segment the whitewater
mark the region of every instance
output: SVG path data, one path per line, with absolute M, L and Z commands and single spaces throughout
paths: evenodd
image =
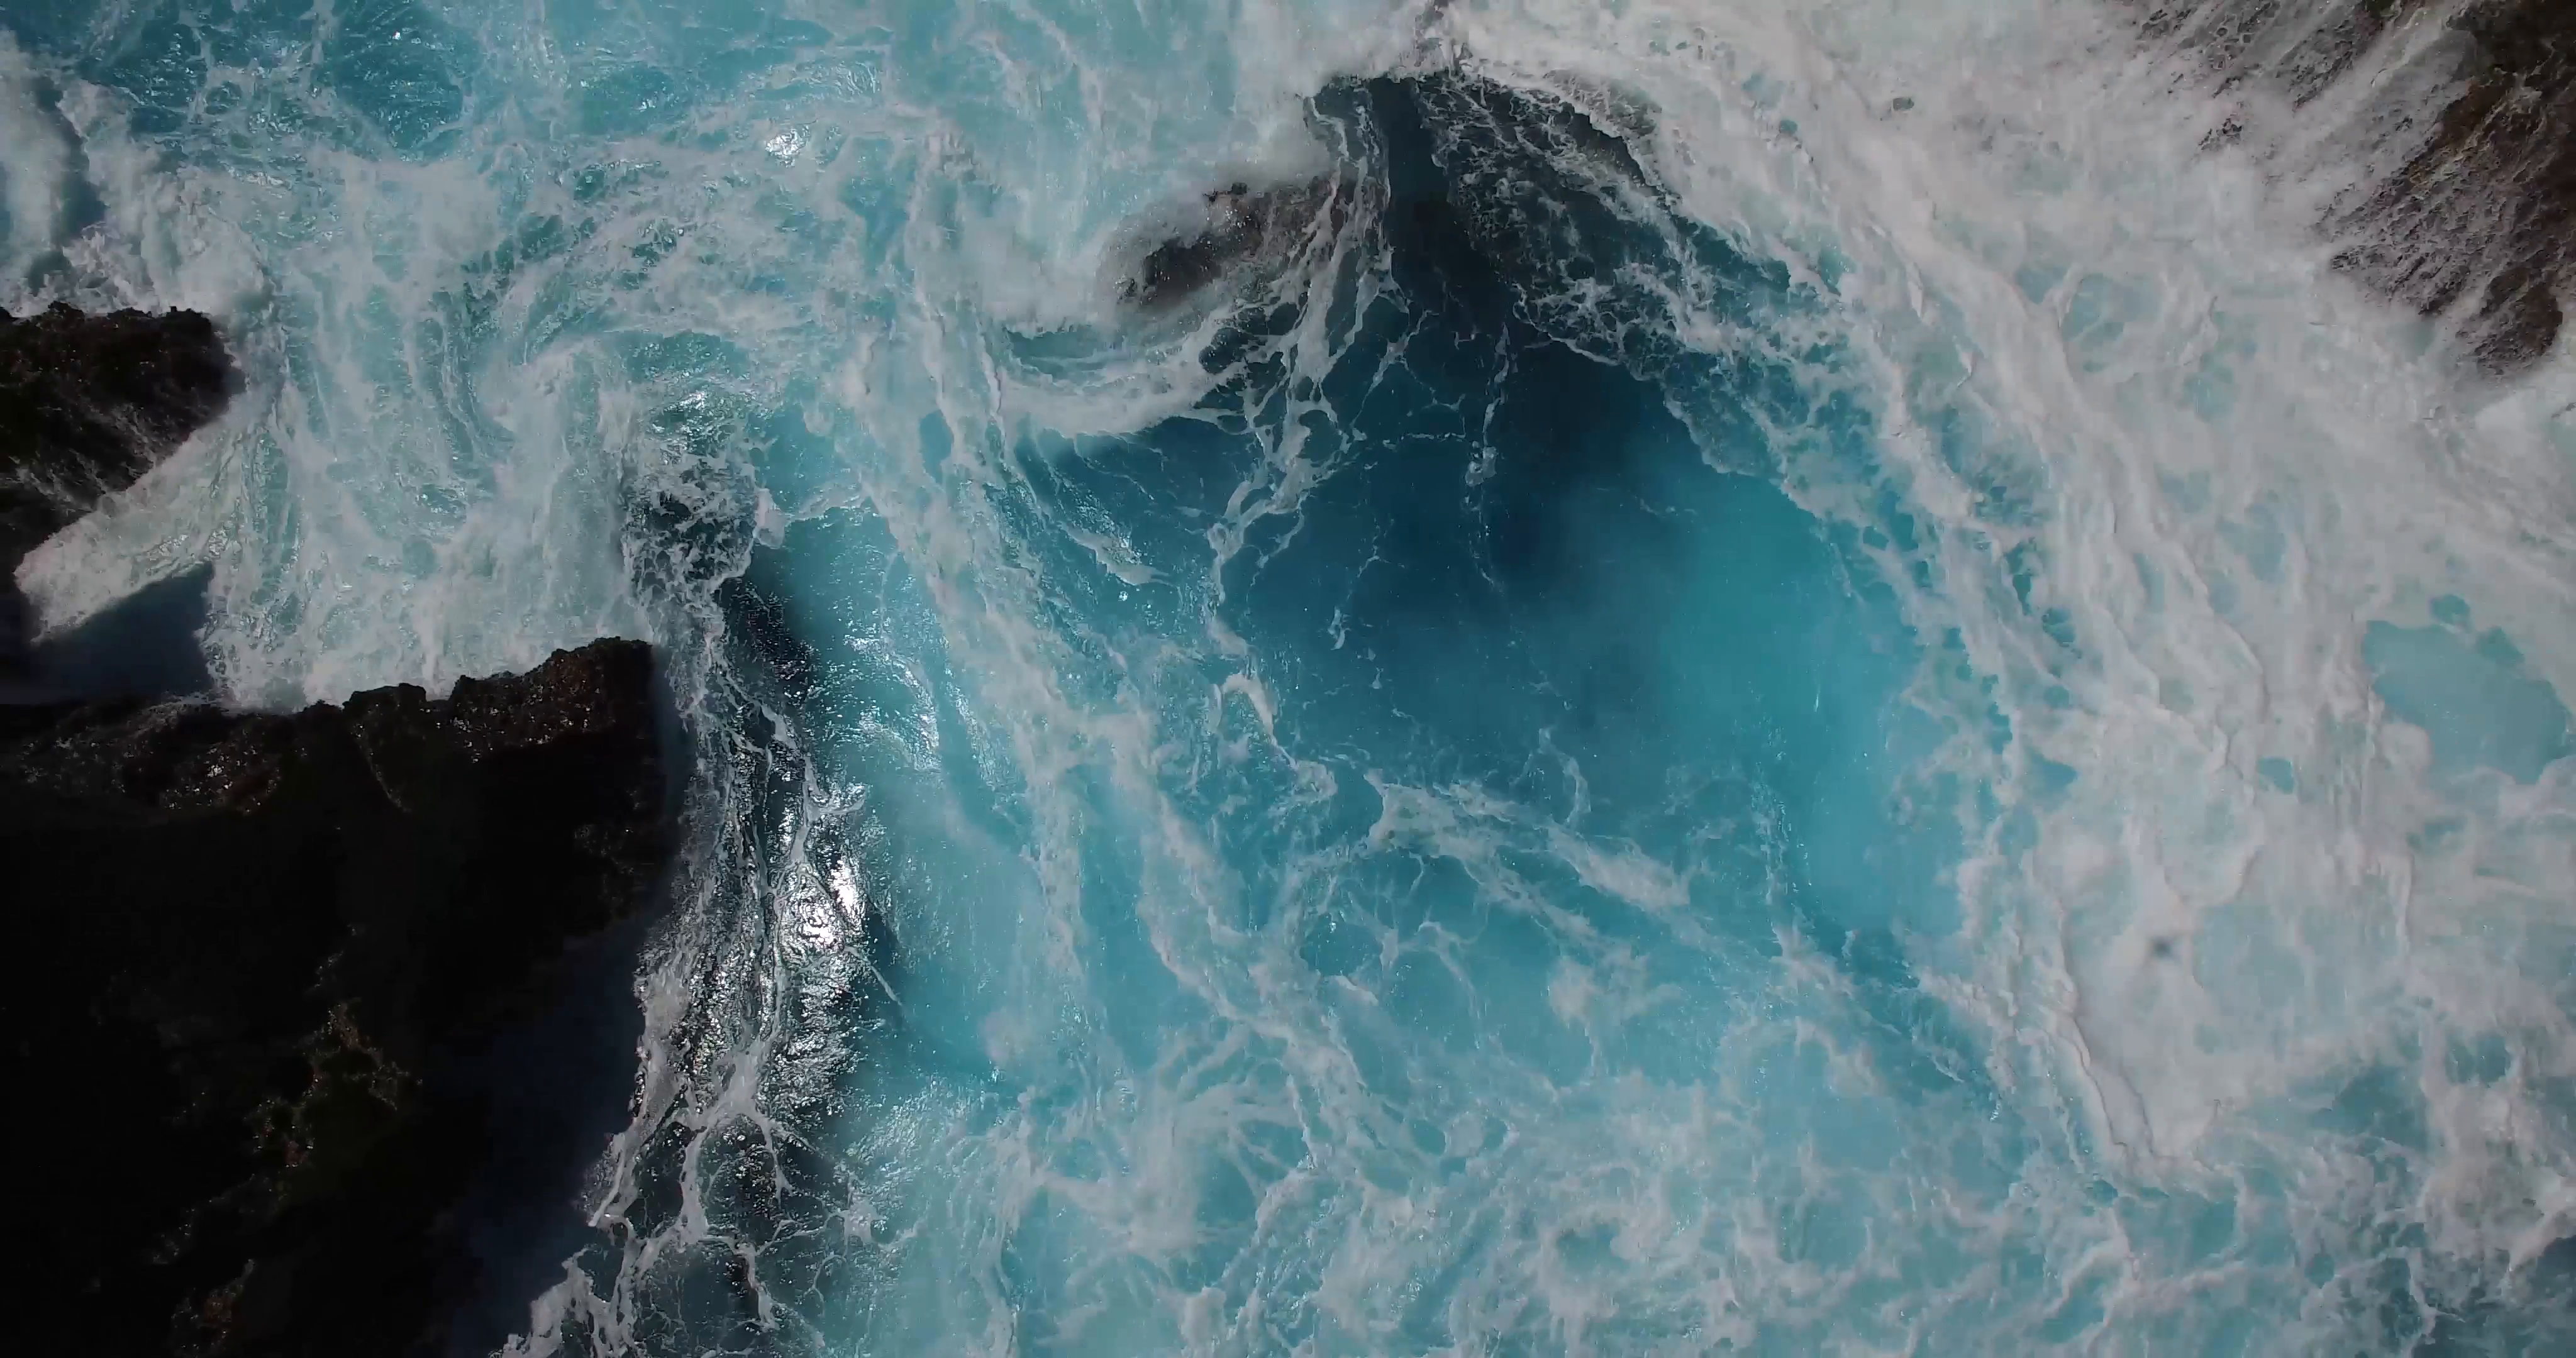
M 2447 92 L 2377 58 L 2301 109 L 2140 40 L 2131 7 L 2066 0 L 1131 0 L 949 6 L 729 0 L 0 0 L 0 306 L 195 306 L 224 323 L 248 390 L 164 468 L 29 558 L 22 582 L 57 627 L 156 579 L 211 566 L 205 652 L 225 698 L 268 708 L 523 667 L 603 633 L 656 642 L 689 735 L 688 846 L 643 973 L 633 1116 L 592 1174 L 585 1239 L 526 1279 L 509 1354 L 2570 1353 L 2576 1341 L 2576 366 L 2568 345 L 2510 379 L 2336 271 L 2319 215 L 2406 150 L 2359 109 L 2433 109 Z M 1272 215 L 1206 285 L 1139 300 L 1144 261 L 1246 202 Z

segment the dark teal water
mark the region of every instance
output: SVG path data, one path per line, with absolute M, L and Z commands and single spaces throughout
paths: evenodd
M 2547 607 L 2436 497 L 2456 582 L 2438 594 L 2332 469 L 2192 459 L 2285 430 L 2336 447 L 2271 293 L 2212 304 L 2145 247 L 2050 244 L 2089 200 L 1960 198 L 2013 245 L 1981 276 L 1891 219 L 1818 240 L 1783 185 L 1858 163 L 1886 118 L 1781 111 L 1789 68 L 1747 19 L 1710 117 L 1657 64 L 1678 49 L 1601 39 L 1665 99 L 1416 45 L 1419 13 L 1107 10 L 1072 2 L 984 11 L 674 5 L 9 8 L 8 293 L 209 305 L 244 339 L 248 410 L 90 549 L 215 567 L 208 654 L 234 696 L 267 702 L 520 663 L 600 629 L 659 640 L 693 731 L 692 849 L 651 966 L 633 1126 L 602 1157 L 585 1245 L 512 1348 L 527 1353 L 2553 1352 L 2566 1338 L 2569 1155 L 2562 810 L 2568 734 Z M 1115 281 L 1236 180 L 1296 205 L 1253 256 L 1165 310 L 1120 303 Z M 1784 201 L 1711 212 L 1707 164 Z M 1498 9 L 1467 46 L 1575 20 Z M 1997 296 L 2048 309 L 1998 329 Z

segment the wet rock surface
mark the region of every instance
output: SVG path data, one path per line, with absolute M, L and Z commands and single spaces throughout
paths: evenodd
M 1121 282 L 1120 299 L 1152 313 L 1178 306 L 1228 273 L 1283 250 L 1291 239 L 1307 231 L 1330 197 L 1327 184 L 1320 182 L 1258 189 L 1237 182 L 1203 194 L 1195 219 L 1162 238 Z
M 2567 299 L 2576 293 L 2576 5 L 2564 0 L 2354 0 L 2322 5 L 2285 4 L 2280 0 L 2164 0 L 2140 5 L 2145 36 L 2196 55 L 2229 89 L 2250 79 L 2268 82 L 2298 105 L 2307 105 L 2371 54 L 2404 40 L 2407 65 L 2423 67 L 2392 83 L 2404 90 L 2427 78 L 2452 91 L 2425 125 L 2413 110 L 2370 106 L 2361 112 L 2370 140 L 2402 139 L 2413 148 L 2394 172 L 2336 205 L 2320 227 L 2347 245 L 2336 264 L 2379 291 L 2428 315 L 2449 315 L 2482 368 L 2501 374 L 2520 370 L 2551 351 L 2564 324 Z
M 392 1355 L 450 1352 L 459 1309 L 488 1284 L 488 1228 L 472 1205 L 496 1178 L 570 1199 L 562 1178 L 599 1151 L 581 1127 L 530 1128 L 527 1090 L 495 1078 L 496 1054 L 562 1004 L 585 966 L 579 943 L 640 917 L 672 837 L 665 716 L 649 647 L 603 640 L 514 677 L 461 681 L 446 700 L 403 685 L 281 716 L 138 700 L 0 707 L 0 858 L 18 933 L 18 973 L 0 994 L 29 1163 L 18 1213 L 35 1245 L 10 1270 L 32 1352 Z
M 2467 40 L 2462 66 L 2467 89 L 2441 112 L 2430 142 L 2355 215 L 2372 242 L 2349 252 L 2338 262 L 2429 314 L 2448 310 L 2466 298 L 2472 308 L 2465 333 L 2482 363 L 2494 371 L 2513 371 L 2549 353 L 2564 324 L 2566 298 L 2576 293 L 2576 4 L 2563 0 L 2500 0 L 2472 6 L 2452 22 Z
M 87 314 L 61 304 L 25 319 L 0 310 L 0 550 L 12 564 L 24 550 L 90 510 L 101 496 L 130 485 L 223 408 L 239 380 L 212 320 L 195 312 Z
M 126 488 L 166 457 L 186 437 L 218 414 L 240 382 L 213 321 L 195 312 L 87 314 L 60 304 L 24 319 L 0 310 L 0 671 L 22 658 L 29 620 L 12 578 L 26 552 L 94 507 L 102 496 Z

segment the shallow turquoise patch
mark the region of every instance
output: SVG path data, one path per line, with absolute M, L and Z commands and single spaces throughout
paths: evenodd
M 2297 789 L 2295 769 L 2290 760 L 2278 757 L 2268 757 L 2258 761 L 2256 768 L 2258 776 L 2275 791 L 2285 794 L 2294 794 Z
M 2436 769 L 2454 773 L 2481 766 L 2496 769 L 2525 784 L 2536 781 L 2548 765 L 2576 750 L 2569 711 L 2547 681 L 2525 673 L 2520 652 L 2499 628 L 2471 640 L 2465 631 L 2439 625 L 2411 629 L 2374 621 L 2366 631 L 2362 654 L 2373 675 L 2374 687 L 2393 716 L 2424 729 L 2433 739 Z

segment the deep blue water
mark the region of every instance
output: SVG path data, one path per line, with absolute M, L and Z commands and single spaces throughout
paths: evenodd
M 8 8 L 7 294 L 206 305 L 244 338 L 246 406 L 81 550 L 214 571 L 206 649 L 232 697 L 273 703 L 522 663 L 602 629 L 661 643 L 695 748 L 690 853 L 650 966 L 633 1125 L 603 1155 L 587 1243 L 513 1345 L 526 1353 L 2556 1353 L 2569 1339 L 2576 1089 L 2560 597 L 2528 586 L 2561 519 L 2490 530 L 2337 420 L 2373 391 L 2427 381 L 2372 332 L 2336 340 L 2269 281 L 2126 236 L 2118 147 L 2058 146 L 1992 196 L 1966 159 L 1946 235 L 1857 214 L 1912 206 L 1851 169 L 1886 137 L 1933 164 L 1955 143 L 1840 107 L 1763 16 L 1634 31 L 1590 10 L 1021 6 L 154 4 Z M 1235 182 L 1281 206 L 1261 246 L 1169 306 L 1122 302 L 1117 283 Z M 1848 85 L 1923 69 L 1826 45 Z M 1990 36 L 1975 59 L 2099 90 Z

